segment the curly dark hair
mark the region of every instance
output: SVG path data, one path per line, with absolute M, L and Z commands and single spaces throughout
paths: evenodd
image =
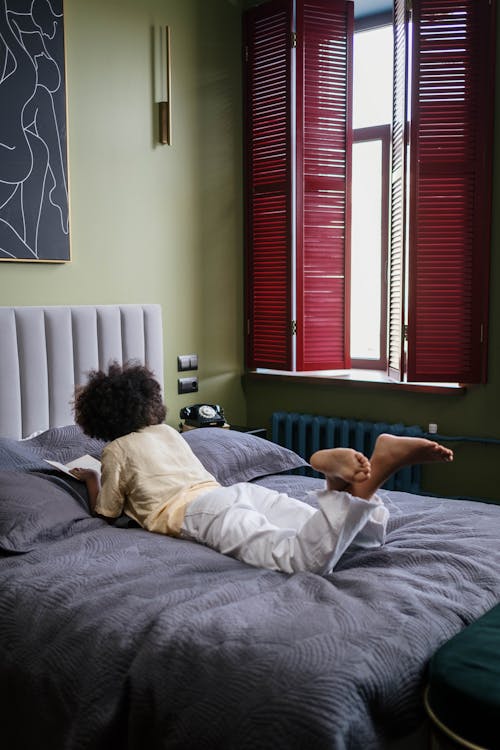
M 109 365 L 108 371 L 96 370 L 89 372 L 88 382 L 77 391 L 74 404 L 75 420 L 87 436 L 110 441 L 148 426 L 162 423 L 166 415 L 166 408 L 162 399 L 161 387 L 151 370 L 142 365 L 132 362 L 121 365 L 116 361 Z

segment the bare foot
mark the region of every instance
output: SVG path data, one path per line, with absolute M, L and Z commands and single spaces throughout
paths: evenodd
M 377 439 L 372 457 L 372 461 L 376 459 L 389 465 L 392 472 L 404 466 L 408 465 L 437 462 L 451 462 L 453 458 L 453 451 L 436 442 L 423 438 L 404 437 L 387 434 L 382 434 Z
M 382 434 L 377 439 L 371 459 L 371 474 L 368 481 L 363 483 L 352 482 L 348 489 L 353 494 L 368 500 L 386 480 L 394 473 L 405 466 L 417 464 L 440 462 L 447 463 L 453 461 L 453 451 L 436 442 L 421 438 L 406 437 L 387 434 Z
M 327 482 L 327 488 L 336 490 L 345 488 L 345 486 L 354 482 L 362 482 L 367 480 L 370 475 L 370 461 L 361 453 L 349 448 L 334 448 L 332 449 L 326 449 L 315 452 L 310 459 L 310 463 L 313 468 L 325 475 Z

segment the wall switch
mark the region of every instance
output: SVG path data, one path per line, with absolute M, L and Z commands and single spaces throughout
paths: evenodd
M 178 372 L 186 371 L 191 370 L 198 370 L 198 354 L 189 354 L 187 355 L 179 355 L 177 358 L 177 364 Z
M 198 391 L 198 377 L 189 377 L 187 378 L 178 378 L 178 394 L 182 394 L 196 392 Z

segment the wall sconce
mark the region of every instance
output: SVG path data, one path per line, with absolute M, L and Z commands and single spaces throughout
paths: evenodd
M 159 129 L 159 143 L 164 144 L 171 145 L 171 78 L 170 71 L 171 67 L 170 52 L 170 28 L 167 26 L 158 28 L 155 33 L 155 70 L 154 74 L 155 82 L 155 101 L 158 105 Z

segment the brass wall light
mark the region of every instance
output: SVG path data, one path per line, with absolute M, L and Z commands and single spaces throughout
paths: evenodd
M 171 136 L 171 76 L 170 72 L 171 68 L 170 49 L 170 28 L 167 26 L 157 28 L 155 35 L 155 100 L 158 105 L 159 141 L 162 144 L 171 145 L 172 141 Z

